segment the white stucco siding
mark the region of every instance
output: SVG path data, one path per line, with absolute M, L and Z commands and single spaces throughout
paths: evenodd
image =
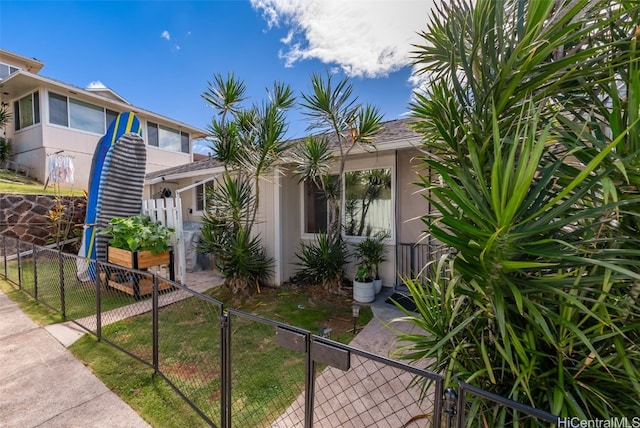
M 426 174 L 423 166 L 423 162 L 418 159 L 420 152 L 416 150 L 398 151 L 398 172 L 397 176 L 398 184 L 397 188 L 398 192 L 397 203 L 398 203 L 397 216 L 398 237 L 397 242 L 402 243 L 415 243 L 419 241 L 425 228 L 424 224 L 419 218 L 428 212 L 428 206 L 427 202 L 422 195 L 425 190 L 415 184 L 420 181 L 419 174 Z
M 276 180 L 278 178 L 271 175 L 268 179 L 259 181 L 260 190 L 259 201 L 259 208 L 256 217 L 256 222 L 254 226 L 254 234 L 260 234 L 267 256 L 273 258 L 277 264 L 278 254 L 278 246 L 276 232 L 278 217 L 276 209 L 276 203 L 279 198 L 277 194 L 279 187 Z M 270 282 L 273 284 L 279 283 L 279 275 L 280 267 L 276 266 L 274 269 L 274 274 Z
M 162 170 L 171 167 L 189 163 L 191 162 L 191 155 L 188 153 L 177 152 L 147 145 L 147 160 L 146 173 L 149 173 Z M 143 130 L 143 139 L 145 139 L 145 143 L 148 143 L 145 137 L 146 133 L 144 128 Z
M 302 217 L 300 209 L 301 205 L 301 192 L 297 177 L 288 175 L 281 178 L 280 183 L 281 188 L 280 211 L 280 228 L 282 276 L 282 281 L 287 281 L 294 275 L 299 268 L 294 264 L 297 260 L 295 254 L 299 252 L 302 232 Z

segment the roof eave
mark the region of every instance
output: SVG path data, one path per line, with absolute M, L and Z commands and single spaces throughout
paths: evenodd
M 91 91 L 49 78 L 39 75 L 27 72 L 23 70 L 19 70 L 2 80 L 3 91 L 10 90 L 12 82 L 17 82 L 20 78 L 33 80 L 34 84 L 34 89 L 39 86 L 35 84 L 36 82 L 42 85 L 47 85 L 67 91 L 73 95 L 78 94 L 82 94 L 87 97 L 100 100 L 102 104 L 120 110 L 142 113 L 147 116 L 165 122 L 176 124 L 180 130 L 184 130 L 190 133 L 193 139 L 201 139 L 208 135 L 205 131 L 187 124 L 133 105 L 126 102 L 121 102 L 95 93 Z M 8 95 L 12 98 L 19 96 Z

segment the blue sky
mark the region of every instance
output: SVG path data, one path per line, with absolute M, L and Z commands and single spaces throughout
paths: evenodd
M 360 100 L 378 106 L 387 121 L 406 115 L 413 87 L 419 83 L 412 75 L 410 63 L 411 44 L 421 42 L 416 33 L 426 28 L 431 0 L 271 0 L 187 1 L 22 1 L 0 0 L 0 48 L 29 57 L 33 57 L 45 63 L 42 75 L 81 87 L 97 83 L 108 87 L 135 105 L 203 129 L 211 122 L 214 112 L 200 97 L 216 72 L 225 75 L 232 72 L 246 83 L 250 102 L 260 102 L 274 81 L 289 82 L 296 94 L 309 91 L 311 73 L 330 73 L 349 77 Z M 300 109 L 289 114 L 289 138 L 304 136 L 307 124 Z

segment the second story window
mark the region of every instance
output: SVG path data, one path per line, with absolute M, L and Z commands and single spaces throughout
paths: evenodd
M 11 74 L 19 70 L 18 68 L 2 63 L 0 63 L 0 79 L 3 79 L 7 77 Z
M 49 93 L 49 122 L 53 124 L 94 133 L 99 134 L 104 134 L 107 127 L 117 115 L 117 112 L 82 101 L 53 93 Z
M 36 91 L 14 102 L 15 130 L 17 131 L 23 129 L 32 125 L 40 123 L 39 91 Z
M 147 122 L 147 133 L 148 145 L 169 150 L 176 152 L 189 153 L 189 134 L 151 122 Z

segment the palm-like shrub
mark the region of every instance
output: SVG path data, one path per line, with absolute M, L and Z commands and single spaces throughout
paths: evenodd
M 213 253 L 216 257 L 216 265 L 233 291 L 259 289 L 260 283 L 268 280 L 274 260 L 267 256 L 260 236 L 254 229 L 260 204 L 261 181 L 272 174 L 282 154 L 288 147 L 284 139 L 286 131 L 285 111 L 295 103 L 290 87 L 276 82 L 269 93 L 269 101 L 249 107 L 244 107 L 246 85 L 231 74 L 225 78 L 217 73 L 202 97 L 217 113 L 208 129 L 212 142 L 213 157 L 223 163 L 226 172 L 216 181 L 213 191 L 207 192 L 208 205 L 203 216 L 203 235 L 199 246 L 202 251 Z
M 432 186 L 430 200 L 440 212 L 429 220 L 429 231 L 440 241 L 456 248 L 457 256 L 450 265 L 443 265 L 429 284 L 407 282 L 422 316 L 411 319 L 429 334 L 407 337 L 414 344 L 406 349 L 408 358 L 434 358 L 429 368 L 445 373 L 448 382 L 466 381 L 504 396 L 565 416 L 592 418 L 627 414 L 639 405 L 640 347 L 640 304 L 632 297 L 635 281 L 640 280 L 638 269 L 640 251 L 622 248 L 621 241 L 639 248 L 640 240 L 621 229 L 615 215 L 625 211 L 631 200 L 606 204 L 596 199 L 601 187 L 601 176 L 592 173 L 599 163 L 594 162 L 572 177 L 563 174 L 564 160 L 546 161 L 548 133 L 535 137 L 535 125 L 515 139 L 496 136 L 494 142 L 496 155 L 488 183 L 480 180 L 481 170 L 465 170 L 433 160 L 426 161 L 443 176 L 443 186 Z M 473 412 L 486 412 L 479 402 Z M 445 276 L 444 267 L 449 267 L 449 277 Z
M 306 283 L 313 284 L 322 284 L 325 289 L 334 292 L 339 292 L 342 286 L 342 282 L 344 275 L 344 270 L 349 258 L 349 253 L 345 241 L 327 233 L 317 234 L 316 240 L 308 243 L 302 241 L 300 253 L 296 255 L 298 260 L 296 264 L 301 267 L 298 273 Z
M 231 288 L 233 293 L 241 292 L 245 293 L 254 289 L 260 290 L 260 284 L 264 283 L 272 273 L 273 260 L 267 256 L 259 236 L 251 237 L 244 227 L 241 227 L 234 232 L 229 234 L 215 252 L 215 266 L 225 278 L 225 284 Z
M 422 183 L 436 212 L 423 218 L 429 234 L 456 250 L 454 256 L 434 266 L 428 282 L 407 281 L 421 315 L 404 318 L 426 330 L 424 335 L 406 335 L 405 358 L 427 360 L 429 368 L 445 374 L 448 383 L 464 381 L 562 416 L 576 416 L 587 419 L 629 415 L 640 407 L 640 306 L 638 300 L 640 276 L 637 194 L 621 195 L 615 183 L 633 186 L 638 169 L 637 120 L 640 104 L 636 45 L 639 4 L 631 2 L 477 0 L 473 3 L 459 2 L 442 10 L 423 35 L 426 44 L 418 47 L 417 61 L 431 77 L 424 93 L 418 94 L 412 108 L 427 147 L 426 163 L 441 179 L 431 182 L 427 176 Z M 486 426 L 505 426 L 513 415 L 476 400 L 472 405 L 472 424 L 479 420 Z M 607 114 L 624 104 L 624 114 Z

